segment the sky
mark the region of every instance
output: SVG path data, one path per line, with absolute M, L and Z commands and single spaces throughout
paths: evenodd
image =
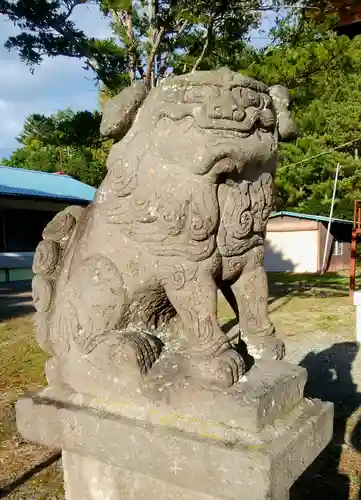
M 9 51 L 4 48 L 4 44 L 8 37 L 18 33 L 17 28 L 9 21 L 0 16 L 0 66 L 1 70 L 0 83 L 0 159 L 9 156 L 19 145 L 15 138 L 20 134 L 26 117 L 31 113 L 36 113 L 48 115 L 69 107 L 75 110 L 93 110 L 97 108 L 98 92 L 92 72 L 84 70 L 79 60 L 62 57 L 46 58 L 40 65 L 35 67 L 35 73 L 31 74 L 29 66 L 20 60 L 15 50 Z M 73 18 L 79 28 L 83 29 L 86 34 L 98 38 L 106 38 L 111 34 L 108 22 L 100 13 L 95 5 L 80 5 L 74 11 Z M 267 13 L 260 31 L 252 32 L 252 42 L 259 47 L 267 43 L 266 34 L 275 17 L 274 13 Z

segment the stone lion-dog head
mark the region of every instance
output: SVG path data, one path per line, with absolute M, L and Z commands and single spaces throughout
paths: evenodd
M 268 87 L 262 83 L 241 74 L 234 73 L 226 69 L 215 71 L 201 71 L 179 76 L 170 76 L 148 93 L 142 81 L 124 90 L 117 96 L 106 103 L 101 128 L 101 134 L 115 138 L 118 142 L 124 135 L 126 145 L 140 134 L 145 141 L 144 145 L 151 147 L 151 142 L 156 142 L 156 148 L 164 159 L 177 157 L 177 163 L 197 174 L 204 174 L 210 172 L 217 165 L 213 175 L 235 169 L 241 172 L 247 162 L 265 162 L 274 156 L 279 139 L 286 140 L 295 136 L 296 129 L 288 108 L 290 101 L 288 90 L 281 86 Z M 231 158 L 232 164 L 222 161 Z
M 294 137 L 296 129 L 288 109 L 290 99 L 287 89 L 278 85 L 271 88 L 249 77 L 223 69 L 216 71 L 202 71 L 180 76 L 170 76 L 148 94 L 143 82 L 137 82 L 106 103 L 100 132 L 117 140 L 110 152 L 107 164 L 108 174 L 97 195 L 98 205 L 108 210 L 110 222 L 122 225 L 122 230 L 144 244 L 144 248 L 159 255 L 174 255 L 173 249 L 177 247 L 177 253 L 197 262 L 211 255 L 216 245 L 216 234 L 218 230 L 218 247 L 223 255 L 230 255 L 233 244 L 230 239 L 238 239 L 236 254 L 245 251 L 245 237 L 249 239 L 252 246 L 263 243 L 265 225 L 273 203 L 272 177 L 276 166 L 278 141 Z M 222 212 L 227 211 L 227 182 L 238 185 L 235 201 L 231 199 L 228 204 L 238 205 L 241 227 L 232 232 L 222 227 Z

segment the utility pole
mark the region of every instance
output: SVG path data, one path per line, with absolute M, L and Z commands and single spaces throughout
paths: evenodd
M 324 250 L 321 274 L 324 274 L 326 261 L 327 252 L 330 233 L 331 226 L 334 207 L 337 185 L 339 170 L 341 165 L 338 162 L 336 169 L 336 173 L 334 183 L 332 199 L 330 212 L 326 239 Z

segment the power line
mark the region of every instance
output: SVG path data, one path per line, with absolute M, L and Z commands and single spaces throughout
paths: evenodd
M 290 167 L 298 165 L 309 161 L 315 158 L 317 158 L 331 153 L 337 150 L 360 141 L 361 139 L 359 138 L 358 138 L 335 147 L 335 148 L 329 150 L 312 156 L 306 158 L 298 162 L 285 165 L 282 167 Z
M 267 5 L 259 7 L 256 11 L 265 12 L 278 12 L 283 9 L 288 10 L 286 9 L 293 10 L 291 9 L 309 10 L 311 9 L 316 10 L 320 10 L 320 6 L 308 6 L 300 4 L 291 5 L 285 4 L 280 4 L 277 6 Z

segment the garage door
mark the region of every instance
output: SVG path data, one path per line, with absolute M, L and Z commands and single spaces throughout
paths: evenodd
M 274 272 L 318 273 L 318 230 L 310 231 L 298 231 L 268 232 L 265 245 L 265 267 L 267 271 Z

